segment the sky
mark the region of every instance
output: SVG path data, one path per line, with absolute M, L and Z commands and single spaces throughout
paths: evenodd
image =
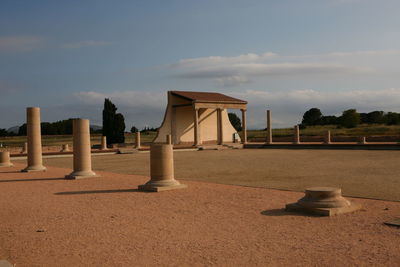
M 0 128 L 7 128 L 25 123 L 25 107 L 41 106 L 41 120 L 50 122 L 77 117 L 90 119 L 92 124 L 101 125 L 104 98 L 109 98 L 124 116 L 127 128 L 157 127 L 161 124 L 167 103 L 167 90 L 219 92 L 248 101 L 247 124 L 250 129 L 265 128 L 266 109 L 272 110 L 273 128 L 288 127 L 300 123 L 304 112 L 313 107 L 320 108 L 324 115 L 340 115 L 343 110 L 355 108 L 360 112 L 379 110 L 400 112 L 400 4 L 398 0 L 172 0 L 112 1 L 108 0 L 58 1 L 2 0 L 0 11 Z

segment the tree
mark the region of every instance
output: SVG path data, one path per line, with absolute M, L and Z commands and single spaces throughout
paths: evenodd
M 385 117 L 386 124 L 389 125 L 395 125 L 400 124 L 400 114 L 393 112 L 388 112 Z
M 138 128 L 137 128 L 134 126 L 132 126 L 130 131 L 131 133 L 135 133 L 138 132 Z
M 102 131 L 104 136 L 106 136 L 109 144 L 120 143 L 124 143 L 124 135 L 125 127 L 124 118 L 122 114 L 116 112 L 117 108 L 110 100 L 106 98 L 104 102 L 103 117 L 103 127 Z
M 242 126 L 240 118 L 234 113 L 228 113 L 228 115 L 230 122 L 235 129 L 235 130 L 239 132 L 240 131 L 242 130 Z
M 311 108 L 311 109 L 305 112 L 303 116 L 302 122 L 301 124 L 308 126 L 317 125 L 320 123 L 322 116 L 320 109 L 316 108 Z
M 360 122 L 360 115 L 361 114 L 357 113 L 356 109 L 348 109 L 350 110 L 343 111 L 342 115 L 339 119 L 341 127 L 342 126 L 348 128 L 353 128 L 357 126 Z

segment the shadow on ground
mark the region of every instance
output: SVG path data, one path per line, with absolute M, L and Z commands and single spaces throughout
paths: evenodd
M 312 217 L 323 217 L 319 215 L 317 215 L 309 214 L 297 212 L 291 211 L 287 211 L 284 208 L 280 209 L 265 210 L 260 213 L 265 216 L 295 216 Z
M 53 194 L 58 195 L 71 195 L 90 194 L 95 194 L 112 193 L 116 193 L 135 192 L 141 192 L 146 193 L 148 192 L 140 191 L 137 189 L 116 189 L 114 190 L 98 190 L 80 191 L 74 191 L 58 192 Z
M 44 181 L 61 180 L 65 180 L 65 178 L 34 178 L 32 179 L 16 179 L 4 180 L 0 180 L 0 183 L 9 182 L 27 182 Z

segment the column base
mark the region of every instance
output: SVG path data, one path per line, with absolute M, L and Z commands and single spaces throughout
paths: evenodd
M 0 168 L 3 167 L 12 167 L 15 165 L 11 163 L 0 163 Z
M 94 178 L 99 177 L 101 176 L 93 172 L 86 172 L 82 173 L 76 172 L 74 172 L 70 174 L 65 176 L 65 179 L 74 180 L 79 179 Z
M 143 184 L 145 185 L 139 185 L 138 188 L 139 192 L 140 191 L 157 192 L 166 191 L 168 190 L 181 189 L 187 188 L 187 185 L 183 184 L 167 186 L 155 186 L 149 185 Z
M 359 204 L 353 203 L 349 206 L 342 207 L 336 208 L 316 208 L 306 207 L 302 206 L 297 203 L 290 203 L 292 204 L 287 204 L 285 210 L 288 211 L 296 211 L 311 214 L 323 216 L 333 216 L 346 213 L 354 212 L 361 209 L 363 207 Z
M 37 167 L 28 167 L 30 166 L 26 167 L 25 169 L 21 170 L 21 172 L 38 172 L 43 171 L 43 172 L 47 170 L 47 168 L 43 166 Z
M 187 188 L 187 185 L 181 184 L 176 180 L 174 179 L 172 179 L 167 180 L 150 180 L 145 184 L 137 186 L 139 191 L 144 191 L 157 192 L 170 190 Z

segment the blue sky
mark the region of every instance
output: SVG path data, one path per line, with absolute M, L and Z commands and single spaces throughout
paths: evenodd
M 228 94 L 248 101 L 248 123 L 250 128 L 264 128 L 266 108 L 273 110 L 274 127 L 292 126 L 300 121 L 305 110 L 318 106 L 324 114 L 338 114 L 347 108 L 356 108 L 361 112 L 379 110 L 400 112 L 400 34 L 399 1 L 383 0 L 290 0 L 238 1 L 234 0 L 192 1 L 89 1 L 22 1 L 3 0 L 0 6 L 0 128 L 6 128 L 24 123 L 26 106 L 38 106 L 42 107 L 42 121 L 53 121 L 75 117 L 89 118 L 93 124 L 101 124 L 101 112 L 104 98 L 109 97 L 124 115 L 127 127 L 160 126 L 166 103 L 166 90 L 214 91 Z

